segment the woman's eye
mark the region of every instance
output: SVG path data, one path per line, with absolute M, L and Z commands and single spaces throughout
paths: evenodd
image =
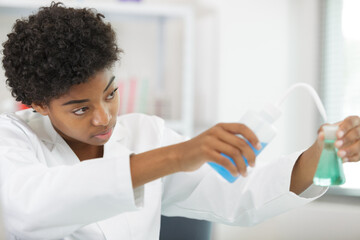
M 115 94 L 118 89 L 117 87 L 116 89 L 109 94 L 106 98 L 106 100 L 110 100 L 114 98 L 115 96 Z
M 72 112 L 76 115 L 82 115 L 87 111 L 88 107 L 83 107 L 74 111 Z

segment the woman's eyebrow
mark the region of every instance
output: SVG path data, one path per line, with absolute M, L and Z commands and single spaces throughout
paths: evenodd
M 88 99 L 82 99 L 80 100 L 71 100 L 61 105 L 63 105 L 63 106 L 71 104 L 75 104 L 87 102 L 91 101 Z M 103 92 L 105 92 L 110 86 L 113 81 L 114 81 L 115 77 L 116 76 L 112 76 L 112 77 L 106 87 Z
M 72 100 L 67 102 L 61 105 L 65 106 L 63 105 L 75 104 L 87 102 L 91 101 L 88 99 L 83 99 L 81 100 Z
M 106 87 L 103 92 L 105 92 L 110 86 L 113 81 L 114 81 L 115 77 L 116 76 L 112 76 L 112 77 L 109 82 L 107 86 Z

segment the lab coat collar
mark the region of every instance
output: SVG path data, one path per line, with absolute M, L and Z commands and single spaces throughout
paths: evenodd
M 57 142 L 57 138 L 60 137 L 59 135 L 54 128 L 48 116 L 45 116 L 44 119 L 44 125 L 45 131 L 41 132 L 41 133 L 39 136 L 43 141 L 54 144 Z
M 39 113 L 35 112 L 31 109 L 27 109 L 22 111 L 20 111 L 16 113 L 20 115 L 26 120 L 27 124 L 36 135 L 39 138 L 43 141 L 47 143 L 54 144 L 56 141 L 57 137 L 57 133 L 53 127 L 50 120 L 47 116 L 43 116 Z

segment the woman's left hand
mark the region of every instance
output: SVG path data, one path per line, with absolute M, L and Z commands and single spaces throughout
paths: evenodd
M 305 190 L 312 184 L 313 180 L 315 174 L 322 150 L 323 143 L 324 137 L 323 127 L 322 125 L 318 131 L 318 137 L 314 144 L 300 155 L 297 161 L 294 166 L 291 178 L 290 191 L 299 194 Z M 351 116 L 344 119 L 344 120 L 335 124 L 339 126 L 336 133 L 337 139 L 335 142 L 335 146 L 338 150 L 338 155 L 342 160 L 344 162 L 356 162 L 360 161 L 360 116 Z
M 346 118 L 341 122 L 337 123 L 339 128 L 336 134 L 337 138 L 335 145 L 338 150 L 338 156 L 345 162 L 355 162 L 360 161 L 360 116 L 351 116 Z

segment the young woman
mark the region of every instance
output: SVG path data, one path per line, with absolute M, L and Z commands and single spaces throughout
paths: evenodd
M 312 181 L 322 147 L 321 132 L 313 145 L 305 151 L 279 158 L 269 164 L 254 167 L 252 174 L 247 177 L 243 156 L 248 160 L 250 166 L 255 166 L 255 155 L 251 149 L 237 134 L 244 136 L 252 145 L 260 147 L 256 135 L 244 125 L 237 123 L 220 123 L 192 139 L 188 140 L 166 127 L 160 117 L 132 114 L 117 117 L 118 97 L 116 79 L 111 70 L 121 51 L 116 44 L 115 35 L 109 23 L 104 23 L 103 16 L 89 9 L 79 9 L 67 8 L 58 3 L 54 3 L 49 7 L 42 8 L 35 14 L 17 21 L 3 46 L 3 63 L 8 85 L 17 101 L 29 105 L 32 109 L 0 115 L 0 167 L 1 201 L 9 239 L 82 239 L 86 240 L 113 239 L 159 239 L 160 215 L 180 216 L 238 225 L 251 225 L 308 202 L 322 195 L 327 188 L 313 186 Z M 360 118 L 353 116 L 339 123 L 338 140 L 339 153 L 346 161 L 359 161 L 360 137 Z M 218 162 L 234 174 L 243 176 L 232 184 L 219 180 L 218 174 L 208 166 L 207 161 Z M 236 160 L 236 167 L 226 158 L 219 153 L 224 153 Z

